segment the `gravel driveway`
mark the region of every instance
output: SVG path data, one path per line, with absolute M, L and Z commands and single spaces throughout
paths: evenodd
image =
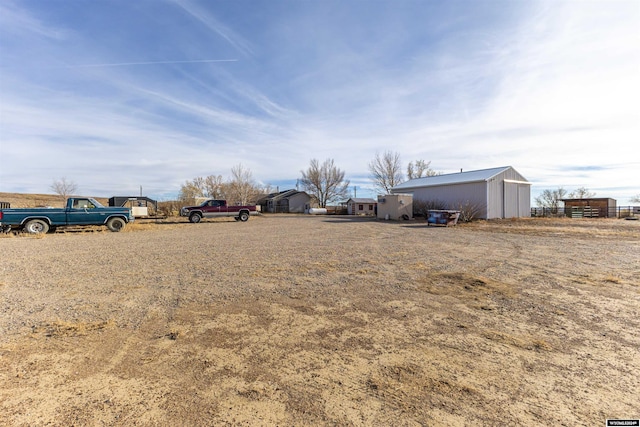
M 606 418 L 639 418 L 637 380 L 640 369 L 640 221 L 615 220 L 532 220 L 480 222 L 448 228 L 430 227 L 423 221 L 392 222 L 353 217 L 265 215 L 243 223 L 221 219 L 191 225 L 178 217 L 161 223 L 137 223 L 120 233 L 97 231 L 57 233 L 44 236 L 3 236 L 0 241 L 0 425 L 354 425 L 604 425 Z

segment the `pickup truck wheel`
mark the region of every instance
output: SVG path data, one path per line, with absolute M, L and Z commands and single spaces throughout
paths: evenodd
M 121 218 L 110 218 L 107 222 L 107 227 L 110 231 L 114 232 L 118 232 L 125 228 L 126 222 Z
M 35 219 L 27 222 L 24 227 L 25 231 L 31 234 L 43 234 L 49 232 L 49 226 L 44 220 Z
M 192 223 L 198 223 L 201 221 L 202 217 L 202 215 L 198 213 L 194 213 L 189 216 L 189 221 Z
M 249 214 L 246 212 L 241 212 L 239 215 L 239 220 L 243 222 L 246 222 L 249 218 Z

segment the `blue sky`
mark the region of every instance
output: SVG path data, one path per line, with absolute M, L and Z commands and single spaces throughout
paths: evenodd
M 430 161 L 433 169 L 444 173 L 511 165 L 531 181 L 534 198 L 543 189 L 587 187 L 599 197 L 614 197 L 621 206 L 640 189 L 640 1 L 604 1 L 250 0 L 3 0 L 0 4 L 0 192 L 50 193 L 52 181 L 64 177 L 77 183 L 81 194 L 103 196 L 138 194 L 142 185 L 144 194 L 164 201 L 176 196 L 181 184 L 198 176 L 228 175 L 237 163 L 250 169 L 256 182 L 291 189 L 312 158 L 334 159 L 361 196 L 374 196 L 367 166 L 377 152 L 388 150 L 400 153 L 403 164 L 419 159 Z

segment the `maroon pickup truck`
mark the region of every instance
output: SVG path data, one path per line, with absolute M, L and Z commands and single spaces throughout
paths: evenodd
M 198 206 L 191 206 L 183 207 L 180 211 L 180 216 L 188 217 L 190 222 L 195 223 L 199 223 L 204 218 L 227 217 L 234 217 L 235 219 L 243 222 L 248 220 L 250 215 L 254 215 L 258 214 L 257 206 L 228 206 L 226 200 L 216 200 L 212 199 L 204 202 Z

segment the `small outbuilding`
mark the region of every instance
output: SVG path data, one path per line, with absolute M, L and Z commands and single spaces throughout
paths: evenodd
M 586 198 L 584 199 L 561 199 L 564 204 L 564 209 L 565 215 L 574 218 L 601 218 L 616 217 L 617 203 L 615 199 L 609 198 Z
M 347 207 L 347 215 L 369 215 L 373 216 L 376 215 L 376 211 L 377 201 L 371 198 L 351 198 L 346 201 Z
M 391 193 L 412 194 L 414 203 L 421 202 L 440 205 L 445 209 L 460 210 L 464 208 L 473 209 L 476 213 L 475 218 L 486 219 L 525 217 L 531 216 L 531 184 L 511 166 L 424 177 L 410 180 L 392 188 Z
M 273 193 L 267 195 L 259 199 L 256 204 L 261 206 L 261 211 L 269 213 L 306 213 L 313 205 L 311 196 L 305 192 L 300 191 L 293 189 L 284 191 Z
M 413 196 L 410 194 L 389 194 L 378 196 L 378 201 L 377 218 L 380 219 L 392 220 L 409 219 L 413 218 Z

